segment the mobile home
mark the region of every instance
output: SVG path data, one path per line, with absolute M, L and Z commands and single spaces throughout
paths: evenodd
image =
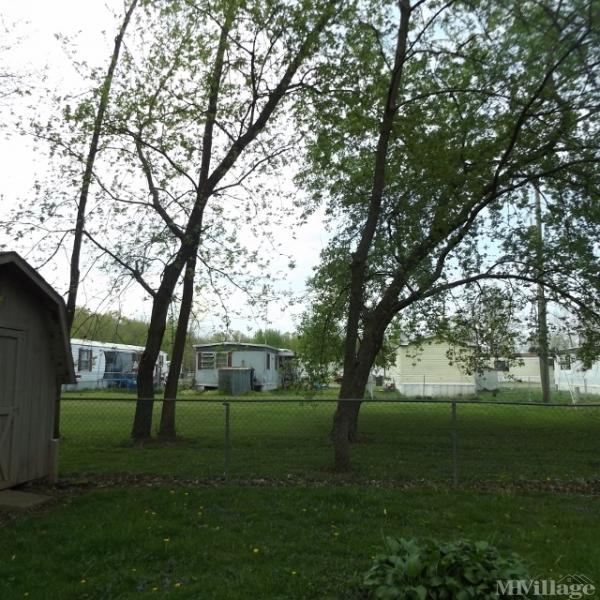
M 486 370 L 481 374 L 467 374 L 460 365 L 449 360 L 448 355 L 451 345 L 445 340 L 435 337 L 425 338 L 420 344 L 407 341 L 402 341 L 396 353 L 395 364 L 388 369 L 386 374 L 392 381 L 397 390 L 404 395 L 425 397 L 471 395 L 480 390 L 495 390 L 498 386 L 497 372 L 491 368 Z
M 219 387 L 219 371 L 230 369 L 247 370 L 248 382 L 248 389 L 268 391 L 279 388 L 284 382 L 284 368 L 295 355 L 290 350 L 277 348 L 269 345 L 237 342 L 223 342 L 195 345 L 196 355 L 196 369 L 195 373 L 196 385 L 200 388 L 209 388 L 215 389 Z
M 600 394 L 600 361 L 596 361 L 591 365 L 589 369 L 585 369 L 581 360 L 577 359 L 577 348 L 571 348 L 565 351 L 560 352 L 555 360 L 554 377 L 554 382 L 558 390 L 568 391 L 572 394 L 574 398 L 580 393 L 585 394 Z
M 71 339 L 71 351 L 76 375 L 77 383 L 65 386 L 64 390 L 79 390 L 115 387 L 132 389 L 136 386 L 137 371 L 140 358 L 144 348 L 139 346 L 130 345 L 81 339 Z M 166 352 L 160 352 L 155 368 L 154 377 L 155 385 L 159 385 L 166 375 L 167 356 Z
M 502 372 L 500 376 L 500 381 L 507 382 L 519 382 L 537 384 L 541 384 L 539 355 L 531 352 L 521 353 L 516 355 L 517 360 L 511 362 L 507 369 Z M 550 364 L 550 380 L 552 381 L 554 377 L 553 371 L 554 367 L 551 359 Z M 503 361 L 505 364 L 509 361 Z

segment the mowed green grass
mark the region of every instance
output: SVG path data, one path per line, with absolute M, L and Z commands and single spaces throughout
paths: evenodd
M 533 576 L 558 579 L 562 575 L 580 573 L 600 583 L 600 505 L 595 498 L 571 496 L 496 494 L 437 490 L 389 490 L 364 487 L 279 487 L 259 488 L 228 486 L 213 488 L 190 487 L 115 489 L 94 491 L 68 499 L 42 513 L 22 517 L 2 528 L 0 550 L 0 596 L 3 600 L 72 598 L 107 599 L 146 598 L 233 599 L 305 599 L 351 598 L 355 576 L 368 568 L 372 555 L 381 550 L 384 536 L 432 537 L 447 541 L 461 538 L 490 541 L 504 553 L 519 552 L 529 565 Z
M 457 463 L 459 480 L 520 480 L 600 478 L 600 406 L 530 406 L 458 403 L 457 408 Z M 177 402 L 177 430 L 181 439 L 174 443 L 151 442 L 139 448 L 132 444 L 129 435 L 135 409 L 135 401 L 80 399 L 64 399 L 62 403 L 60 465 L 61 473 L 133 473 L 174 475 L 203 478 L 223 475 L 225 459 L 225 408 L 220 400 L 191 400 Z M 229 471 L 232 478 L 288 477 L 331 478 L 333 450 L 328 438 L 335 402 L 289 400 L 282 402 L 230 401 L 230 442 Z M 451 407 L 447 402 L 375 402 L 362 404 L 360 418 L 360 442 L 352 446 L 353 476 L 359 480 L 371 479 L 448 481 L 452 479 Z M 156 401 L 154 408 L 154 428 L 159 423 L 161 403 Z

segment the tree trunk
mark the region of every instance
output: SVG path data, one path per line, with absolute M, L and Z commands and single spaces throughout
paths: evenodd
M 368 372 L 366 377 L 359 381 L 355 379 L 347 383 L 342 382 L 338 404 L 334 415 L 331 436 L 334 447 L 334 468 L 336 472 L 345 472 L 351 469 L 350 454 L 350 445 L 357 440 L 358 430 L 358 416 L 368 377 Z
M 389 318 L 384 324 L 376 319 L 366 319 L 365 314 L 365 286 L 369 254 L 381 215 L 381 205 L 386 183 L 386 171 L 388 151 L 396 113 L 398 109 L 397 102 L 407 50 L 408 33 L 411 10 L 410 0 L 399 0 L 400 16 L 397 35 L 394 64 L 387 91 L 384 109 L 380 125 L 373 170 L 373 178 L 366 220 L 350 265 L 350 289 L 344 353 L 344 369 L 340 399 L 334 418 L 332 436 L 335 451 L 334 466 L 337 471 L 347 471 L 350 467 L 350 439 L 356 439 L 358 414 L 368 379 L 371 367 L 380 348 Z M 361 321 L 363 325 L 363 340 L 358 340 Z M 355 406 L 347 400 L 355 399 Z
M 150 323 L 149 322 L 146 344 L 140 360 L 137 379 L 137 403 L 131 435 L 137 441 L 151 437 L 154 390 L 154 371 L 164 335 L 171 299 L 184 263 L 182 248 L 174 261 L 166 267 L 159 289 L 154 297 Z
M 354 367 L 348 374 L 344 373 L 340 390 L 339 399 L 334 417 L 331 436 L 334 446 L 334 469 L 338 472 L 348 471 L 351 467 L 350 458 L 350 444 L 358 440 L 358 417 L 371 369 L 377 355 L 381 347 L 385 330 L 385 325 L 380 325 L 376 330 L 375 335 L 363 340 L 355 361 Z
M 85 219 L 88 196 L 93 174 L 95 159 L 98 150 L 99 142 L 105 114 L 107 109 L 112 81 L 117 64 L 123 39 L 138 0 L 133 0 L 127 10 L 118 33 L 115 38 L 113 51 L 107 72 L 102 85 L 100 97 L 84 171 L 77 210 L 72 251 L 70 262 L 70 277 L 68 293 L 66 303 L 67 327 L 70 335 L 74 319 L 78 292 L 80 273 L 79 266 L 82 243 L 85 226 Z M 55 439 L 60 437 L 60 392 L 55 406 L 54 435 Z
M 537 286 L 538 339 L 538 350 L 540 370 L 540 377 L 543 403 L 549 404 L 551 400 L 551 395 L 549 369 L 549 350 L 546 301 L 543 279 Z M 537 184 L 535 187 L 535 210 L 537 241 L 537 264 L 540 274 L 543 274 L 544 268 L 544 247 L 541 202 L 541 195 Z
M 165 387 L 159 431 L 159 437 L 174 439 L 176 436 L 175 416 L 176 412 L 176 401 L 179 380 L 184 354 L 190 315 L 193 302 L 196 261 L 196 253 L 187 262 L 183 285 L 183 291 L 176 332 L 173 344 L 171 361 Z

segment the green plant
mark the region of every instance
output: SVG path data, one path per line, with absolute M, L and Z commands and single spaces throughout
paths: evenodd
M 475 599 L 479 600 L 504 598 L 496 592 L 497 580 L 517 580 L 530 578 L 520 558 L 514 554 L 504 557 L 492 546 L 485 542 L 472 542 L 463 540 L 447 543 L 441 543 L 431 540 L 422 541 L 386 538 L 386 553 L 375 557 L 373 566 L 365 574 L 362 585 L 369 597 L 384 600 L 432 600 L 451 599 L 462 600 Z M 525 598 L 529 596 L 518 595 L 512 597 Z

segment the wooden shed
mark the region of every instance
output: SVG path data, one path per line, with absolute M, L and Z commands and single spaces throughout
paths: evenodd
M 14 252 L 0 253 L 0 489 L 52 475 L 56 472 L 56 442 L 53 438 L 55 413 L 61 384 L 76 382 L 69 342 L 65 306 L 62 298 L 27 262 Z

